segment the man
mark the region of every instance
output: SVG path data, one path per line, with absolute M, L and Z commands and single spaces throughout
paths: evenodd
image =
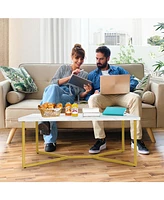
M 88 102 L 90 108 L 96 107 L 100 107 L 99 108 L 101 112 L 108 106 L 114 106 L 116 105 L 128 108 L 130 114 L 141 117 L 142 112 L 142 108 L 141 97 L 137 94 L 133 93 L 134 89 L 138 83 L 138 81 L 131 76 L 130 79 L 130 93 L 118 95 L 104 95 L 100 94 L 100 76 L 102 75 L 106 75 L 129 74 L 129 72 L 118 66 L 111 66 L 107 63 L 110 59 L 111 52 L 110 49 L 105 46 L 101 46 L 96 49 L 96 57 L 97 69 L 96 69 L 92 71 L 88 74 L 88 79 L 92 81 L 92 88 L 91 92 L 89 92 L 85 98 Z M 102 150 L 106 149 L 106 142 L 105 138 L 106 136 L 105 134 L 103 122 L 97 121 L 93 121 L 93 126 L 95 139 L 97 140 L 95 144 L 90 148 L 89 153 L 94 154 L 94 153 L 98 153 Z M 142 140 L 142 131 L 141 122 L 137 120 L 137 149 L 139 153 L 144 154 L 149 154 L 149 151 Z M 133 123 L 131 120 L 130 124 L 131 142 L 131 147 L 134 148 L 134 132 Z

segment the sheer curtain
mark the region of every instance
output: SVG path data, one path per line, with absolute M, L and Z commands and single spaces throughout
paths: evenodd
M 41 58 L 41 62 L 60 63 L 68 62 L 68 50 L 70 54 L 70 50 L 71 34 L 70 36 L 71 30 L 71 21 L 68 19 L 60 19 L 56 18 L 54 19 L 50 18 L 52 19 L 41 19 L 41 30 L 41 40 L 40 42 L 41 46 L 40 51 Z
M 41 35 L 40 48 L 41 62 L 54 63 L 70 63 L 71 61 L 71 51 L 75 43 L 80 43 L 87 53 L 88 45 L 88 21 L 87 19 L 65 18 L 45 18 L 40 20 L 40 37 Z

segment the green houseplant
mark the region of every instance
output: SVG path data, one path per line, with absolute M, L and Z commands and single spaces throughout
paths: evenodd
M 156 61 L 156 63 L 152 66 L 155 67 L 154 72 L 159 72 L 158 75 L 160 76 L 164 74 L 164 68 L 163 70 L 164 66 L 164 62 L 159 60 L 160 61 Z M 159 30 L 161 31 L 164 30 L 164 23 L 162 22 L 163 23 L 159 23 L 156 25 L 154 26 L 158 28 L 155 29 L 156 31 Z M 160 41 L 160 51 L 163 52 L 164 52 L 164 39 L 163 37 Z M 163 31 L 162 33 L 164 33 Z
M 124 63 L 143 63 L 143 62 L 142 58 L 135 59 L 134 56 L 135 51 L 133 46 L 129 44 L 128 46 L 120 46 L 120 52 L 118 53 L 118 57 L 116 57 L 112 58 L 112 62 L 117 64 Z

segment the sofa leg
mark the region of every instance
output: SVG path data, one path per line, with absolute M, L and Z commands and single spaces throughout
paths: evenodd
M 156 141 L 153 133 L 151 128 L 146 128 L 148 134 L 151 140 L 151 142 L 155 143 Z
M 7 144 L 11 143 L 12 140 L 15 133 L 17 129 L 18 128 L 12 128 L 10 131 L 9 135 L 7 139 Z

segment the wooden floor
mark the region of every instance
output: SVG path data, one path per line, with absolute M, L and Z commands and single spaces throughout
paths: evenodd
M 143 138 L 146 145 L 150 151 L 150 155 L 144 155 L 138 154 L 138 167 L 133 167 L 91 159 L 79 159 L 67 160 L 39 166 L 22 169 L 21 140 L 21 130 L 18 130 L 15 135 L 11 144 L 7 146 L 6 142 L 9 131 L 9 129 L 0 129 L 0 182 L 164 182 L 164 132 L 160 131 L 155 132 L 156 143 L 151 143 L 151 142 L 146 132 L 144 130 Z M 63 154 L 76 155 L 80 154 L 84 155 L 88 155 L 88 150 L 95 143 L 92 130 L 82 131 L 70 131 L 59 131 L 56 151 Z M 26 162 L 30 162 L 38 160 L 42 160 L 48 158 L 46 155 L 37 155 L 35 152 L 35 145 L 34 130 L 27 130 L 26 139 L 26 155 L 27 157 Z M 121 144 L 121 135 L 119 131 L 114 131 L 107 132 L 107 150 L 119 148 Z M 133 159 L 133 151 L 130 147 L 130 142 L 129 131 L 126 131 L 126 151 L 123 153 L 111 156 L 109 158 L 119 158 L 128 161 Z M 39 148 L 44 149 L 44 142 L 41 135 L 39 137 Z

